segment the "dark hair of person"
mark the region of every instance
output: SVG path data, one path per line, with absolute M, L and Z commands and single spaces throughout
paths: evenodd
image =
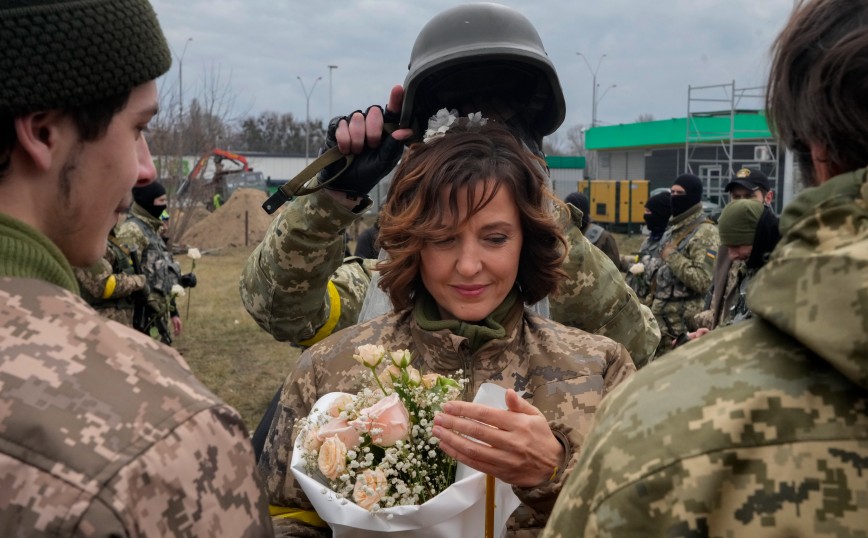
M 520 255 L 517 283 L 524 303 L 532 304 L 555 292 L 561 279 L 567 277 L 560 267 L 565 256 L 567 245 L 553 210 L 563 205 L 551 192 L 543 163 L 535 156 L 507 129 L 490 121 L 486 126 L 469 131 L 461 127 L 454 127 L 444 136 L 426 143 L 416 143 L 407 151 L 393 178 L 386 203 L 381 211 L 379 242 L 391 257 L 377 266 L 381 272 L 380 286 L 390 297 L 395 308 L 399 310 L 410 306 L 414 298 L 423 286 L 420 274 L 421 252 L 426 243 L 448 237 L 465 222 L 441 222 L 441 217 L 446 210 L 440 195 L 444 187 L 449 189 L 447 203 L 452 215 L 458 215 L 458 196 L 466 196 L 468 211 L 464 221 L 469 219 L 487 205 L 501 188 L 508 189 L 517 204 L 524 238 Z M 482 195 L 473 197 L 478 186 L 482 186 Z
M 88 142 L 97 140 L 104 136 L 114 116 L 124 108 L 128 102 L 132 89 L 121 94 L 107 98 L 82 106 L 63 109 L 61 110 L 71 118 L 79 133 L 79 141 Z M 0 110 L 0 177 L 5 174 L 10 164 L 12 151 L 17 143 L 17 136 L 14 122 L 15 116 Z
M 835 175 L 865 166 L 868 151 L 868 101 L 868 3 L 864 0 L 816 0 L 799 3 L 794 14 L 775 42 L 768 86 L 766 107 L 773 127 L 782 141 L 796 153 L 803 174 L 813 183 L 814 170 L 810 152 L 811 145 L 818 145 L 826 150 L 830 172 Z

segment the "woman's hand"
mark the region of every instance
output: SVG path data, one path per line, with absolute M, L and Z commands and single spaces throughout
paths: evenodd
M 546 419 L 538 409 L 523 399 L 513 390 L 508 390 L 505 397 L 508 410 L 501 410 L 479 404 L 457 401 L 448 402 L 434 420 L 433 434 L 440 439 L 440 447 L 448 455 L 478 471 L 489 474 L 507 483 L 520 487 L 535 487 L 549 480 L 556 474 L 563 459 L 564 448 L 551 432 Z M 486 444 L 466 438 L 471 437 Z

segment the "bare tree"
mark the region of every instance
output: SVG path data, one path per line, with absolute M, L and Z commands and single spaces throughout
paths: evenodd
M 649 113 L 642 113 L 636 118 L 635 122 L 638 123 L 646 122 L 650 122 L 655 120 L 653 114 Z

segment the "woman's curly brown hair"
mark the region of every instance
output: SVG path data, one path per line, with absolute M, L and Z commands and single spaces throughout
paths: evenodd
M 509 190 L 518 207 L 524 239 L 520 255 L 517 282 L 523 301 L 532 304 L 555 292 L 561 279 L 566 276 L 561 267 L 568 246 L 555 216 L 554 206 L 563 204 L 551 193 L 543 162 L 535 156 L 509 131 L 492 122 L 469 131 L 462 126 L 454 127 L 443 137 L 424 143 L 416 143 L 407 151 L 393 178 L 386 202 L 381 211 L 379 242 L 391 258 L 378 264 L 381 276 L 379 285 L 390 297 L 394 307 L 399 310 L 409 307 L 423 286 L 420 274 L 421 251 L 427 242 L 445 238 L 488 204 L 501 187 Z M 458 196 L 465 196 L 469 210 L 463 222 L 443 224 L 440 216 L 446 211 L 440 194 L 443 186 L 449 186 L 448 205 L 453 215 L 458 214 Z M 482 186 L 481 196 L 474 198 L 477 186 Z

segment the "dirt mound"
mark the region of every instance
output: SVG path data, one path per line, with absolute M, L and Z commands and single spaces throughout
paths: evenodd
M 275 215 L 268 215 L 261 207 L 267 198 L 267 193 L 254 189 L 237 189 L 226 203 L 216 210 L 190 226 L 180 242 L 185 246 L 208 250 L 257 244 L 263 239 L 267 229 Z M 245 241 L 245 218 L 247 232 Z

